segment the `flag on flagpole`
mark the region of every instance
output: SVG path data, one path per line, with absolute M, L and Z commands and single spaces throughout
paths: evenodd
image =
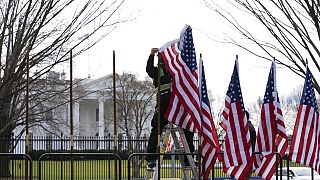
M 289 153 L 289 160 L 307 166 L 314 168 L 316 171 L 320 172 L 319 169 L 319 130 L 320 132 L 319 123 L 319 113 L 312 80 L 312 76 L 311 72 L 307 66 L 306 71 L 306 76 L 302 95 L 301 99 L 294 129 L 290 148 Z
M 200 80 L 201 84 L 201 88 L 199 88 L 198 81 L 199 77 L 198 77 L 196 57 L 192 34 L 192 30 L 190 26 L 186 25 L 182 31 L 180 39 L 169 42 L 160 48 L 159 52 L 166 65 L 168 70 L 172 76 L 172 94 L 169 107 L 166 113 L 166 118 L 171 122 L 187 130 L 198 133 L 202 140 L 201 144 L 202 154 L 204 158 L 205 166 L 205 179 L 208 179 L 209 174 L 214 165 L 218 153 L 220 149 L 219 146 L 218 141 L 213 123 L 211 111 L 207 93 L 204 71 L 202 65 Z
M 286 132 L 279 100 L 277 93 L 276 82 L 276 77 L 275 72 L 276 68 L 275 63 L 273 60 L 270 71 L 267 84 L 262 106 L 261 113 L 260 121 L 257 135 L 255 148 L 255 152 L 260 152 L 263 154 L 256 154 L 254 157 L 254 168 L 256 173 L 260 176 L 265 179 L 270 179 L 275 171 L 276 169 L 276 156 L 275 152 L 279 152 L 280 155 L 283 156 L 288 146 L 288 138 Z M 278 162 L 280 159 L 278 157 Z
M 223 146 L 224 146 L 224 153 L 223 170 L 231 176 L 237 179 L 243 179 L 250 169 L 252 165 L 252 151 L 251 147 L 249 130 L 247 117 L 245 115 L 245 110 L 242 95 L 239 78 L 238 67 L 238 62 L 236 59 L 230 83 L 228 89 L 225 100 L 225 107 L 222 114 L 222 121 L 220 124 L 222 128 L 226 131 L 226 134 Z
M 202 126 L 202 131 L 203 129 L 201 147 L 203 157 L 204 157 L 205 166 L 204 167 L 205 179 L 208 179 L 210 172 L 213 168 L 217 158 L 220 152 L 220 147 L 216 130 L 213 121 L 207 89 L 206 83 L 205 74 L 202 57 L 200 56 L 199 64 L 200 64 L 199 72 L 200 82 L 199 89 L 201 96 L 201 104 Z
M 192 34 L 192 30 L 190 26 L 186 25 L 182 30 L 180 39 L 175 40 L 168 43 L 163 46 L 158 50 L 161 56 L 165 63 L 168 70 L 172 76 L 172 94 L 169 106 L 165 116 L 171 122 L 179 126 L 192 132 L 197 132 L 201 134 L 201 128 L 200 101 L 198 86 L 198 77 L 196 57 Z

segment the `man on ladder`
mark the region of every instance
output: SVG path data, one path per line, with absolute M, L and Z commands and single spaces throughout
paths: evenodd
M 157 137 L 162 134 L 163 128 L 169 123 L 164 117 L 170 102 L 171 94 L 171 82 L 172 78 L 170 74 L 166 68 L 164 63 L 160 55 L 158 55 L 160 65 L 156 67 L 154 65 L 154 55 L 158 52 L 158 48 L 152 48 L 147 62 L 146 71 L 149 76 L 153 79 L 153 83 L 156 88 L 160 88 L 159 92 L 160 92 L 159 98 L 157 98 L 157 104 L 155 108 L 155 112 L 151 122 L 151 127 L 152 127 L 148 142 L 147 153 L 156 153 L 159 141 Z M 194 152 L 194 148 L 193 141 L 194 133 L 187 130 L 184 130 L 185 137 L 191 153 Z M 147 169 L 154 169 L 156 166 L 156 162 L 157 156 L 153 155 L 146 155 L 146 161 L 148 162 Z M 187 167 L 190 164 L 185 155 L 184 163 Z M 160 113 L 158 116 L 158 106 L 160 106 Z M 160 123 L 160 128 L 157 127 Z M 158 128 L 160 131 L 158 133 Z M 157 75 L 160 74 L 160 77 Z

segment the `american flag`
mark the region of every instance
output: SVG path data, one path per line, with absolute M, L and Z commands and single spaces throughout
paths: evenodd
M 202 140 L 201 147 L 204 158 L 205 166 L 205 179 L 208 179 L 209 174 L 214 165 L 219 147 L 217 136 L 215 138 L 216 132 L 213 123 L 207 92 L 203 67 L 201 72 L 201 87 L 199 90 L 198 82 L 198 76 L 195 49 L 193 44 L 192 31 L 191 27 L 186 25 L 182 31 L 180 39 L 172 41 L 162 46 L 159 51 L 167 67 L 173 78 L 172 83 L 172 95 L 170 105 L 167 111 L 166 116 L 169 121 L 181 127 L 190 131 L 199 133 Z M 200 89 L 201 91 L 201 102 L 200 99 Z
M 200 83 L 201 102 L 201 107 L 202 123 L 203 129 L 201 146 L 202 148 L 202 154 L 204 157 L 205 161 L 205 179 L 208 179 L 209 174 L 215 163 L 217 158 L 220 151 L 220 147 L 216 130 L 213 121 L 210 105 L 209 98 L 207 93 L 207 89 L 205 75 L 202 58 L 200 55 L 200 63 L 198 64 L 201 64 L 199 73 L 201 78 Z
M 312 81 L 312 75 L 308 67 L 307 67 L 305 80 L 304 87 L 300 103 L 297 117 L 291 143 L 289 154 L 289 160 L 298 163 L 308 166 L 313 168 L 319 172 L 319 139 L 320 141 L 319 134 L 320 129 L 319 126 L 319 113 Z
M 172 95 L 168 109 L 166 113 L 166 118 L 171 122 L 179 126 L 192 132 L 197 132 L 201 135 L 201 128 L 200 101 L 198 86 L 198 78 L 196 56 L 194 45 L 193 43 L 192 30 L 190 26 L 186 25 L 182 31 L 180 39 L 175 40 L 168 43 L 161 47 L 159 51 L 165 63 L 168 70 L 173 77 L 172 82 Z
M 257 135 L 255 148 L 255 152 L 260 152 L 263 154 L 256 154 L 254 160 L 254 168 L 256 173 L 260 176 L 265 179 L 270 179 L 275 171 L 276 167 L 276 157 L 275 152 L 279 152 L 281 156 L 283 156 L 288 146 L 288 137 L 287 137 L 281 109 L 279 99 L 277 95 L 277 91 L 275 77 L 275 63 L 273 60 L 270 71 L 267 84 L 262 106 L 261 113 L 260 122 Z M 280 158 L 277 159 L 280 160 Z
M 236 59 L 233 72 L 226 96 L 225 101 L 225 107 L 222 114 L 222 121 L 220 125 L 223 127 L 226 132 L 224 143 L 224 165 L 224 172 L 226 172 L 231 176 L 237 179 L 243 179 L 249 171 L 252 164 L 252 152 L 251 147 L 249 130 L 247 117 L 245 116 L 245 112 L 241 89 L 240 84 L 238 70 L 238 62 Z

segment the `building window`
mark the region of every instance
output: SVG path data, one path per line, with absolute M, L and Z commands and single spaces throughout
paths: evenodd
M 96 108 L 96 120 L 98 123 L 99 119 L 99 110 L 100 109 Z

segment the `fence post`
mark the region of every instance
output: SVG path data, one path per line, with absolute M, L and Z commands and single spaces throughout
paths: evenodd
M 108 139 L 107 137 L 108 145 L 108 153 L 112 152 L 111 151 L 111 135 L 112 134 L 108 133 Z M 110 159 L 111 159 L 109 156 L 108 161 L 108 171 L 111 172 L 111 164 Z M 108 177 L 110 180 L 111 176 L 110 173 L 109 173 Z

